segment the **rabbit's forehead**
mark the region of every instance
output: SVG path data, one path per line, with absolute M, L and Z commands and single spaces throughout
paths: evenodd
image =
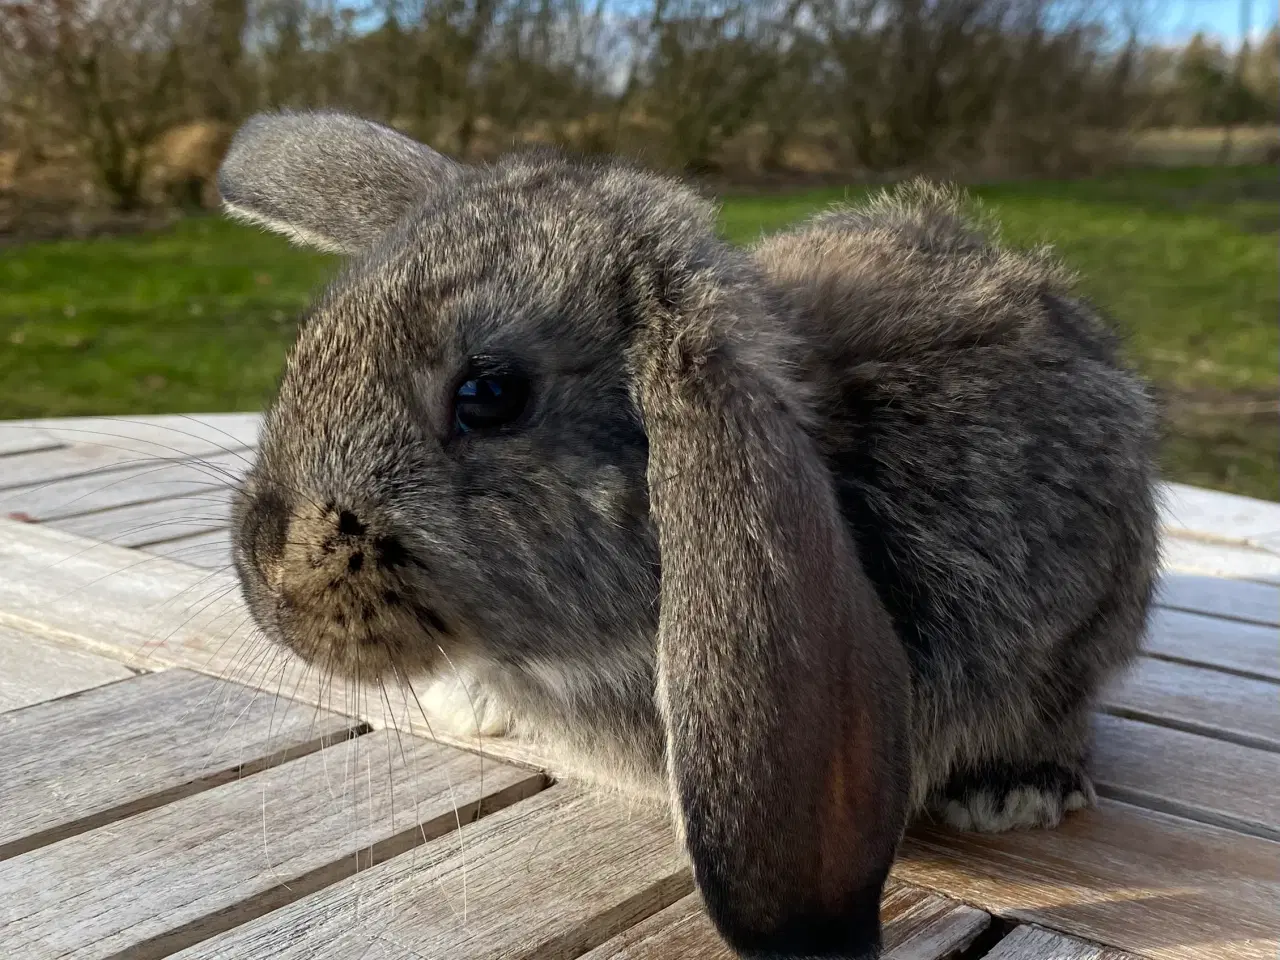
M 688 197 L 657 182 L 627 180 L 629 173 L 566 181 L 534 177 L 516 182 L 495 175 L 492 183 L 473 177 L 414 210 L 338 282 L 304 332 L 316 353 L 333 353 L 335 342 L 346 357 L 364 356 L 372 368 L 393 376 L 407 366 L 416 373 L 453 379 L 471 356 L 497 353 L 522 358 L 538 369 L 583 368 L 621 358 L 636 327 L 635 277 L 688 242 L 685 231 L 700 232 L 704 211 Z
M 627 330 L 621 280 L 625 265 L 607 251 L 583 251 L 566 257 L 549 236 L 542 245 L 528 237 L 503 242 L 490 236 L 477 236 L 443 249 L 436 243 L 405 244 L 390 254 L 360 267 L 334 285 L 304 327 L 302 339 L 327 352 L 339 343 L 352 353 L 376 354 L 409 361 L 418 366 L 447 367 L 479 353 L 529 354 L 531 359 L 604 356 L 624 349 Z

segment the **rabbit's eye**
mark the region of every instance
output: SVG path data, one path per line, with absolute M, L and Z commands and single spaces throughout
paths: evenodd
M 511 424 L 520 417 L 527 403 L 530 391 L 528 380 L 519 374 L 505 373 L 476 376 L 461 382 L 455 397 L 455 419 L 460 432 L 465 433 L 475 430 L 491 429 Z

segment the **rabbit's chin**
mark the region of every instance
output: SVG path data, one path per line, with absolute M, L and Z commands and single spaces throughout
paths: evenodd
M 455 674 L 430 680 L 419 694 L 419 698 L 432 723 L 434 732 L 465 738 L 506 736 L 512 732 L 513 720 L 511 712 L 491 690 L 472 678 L 459 676 Z

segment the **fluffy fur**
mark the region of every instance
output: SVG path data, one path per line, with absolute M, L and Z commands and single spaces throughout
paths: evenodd
M 741 251 L 716 238 L 713 207 L 683 185 L 609 159 L 589 162 L 541 151 L 465 168 L 374 124 L 322 114 L 256 118 L 234 143 L 219 183 L 231 209 L 303 241 L 353 254 L 346 271 L 309 310 L 264 429 L 259 462 L 236 502 L 236 559 L 248 603 L 266 632 L 312 662 L 357 678 L 433 676 L 449 715 L 539 738 L 596 776 L 669 803 L 714 921 L 743 956 L 859 956 L 876 951 L 878 894 L 907 814 L 930 812 L 966 829 L 1050 825 L 1093 798 L 1086 771 L 1090 708 L 1101 685 L 1137 654 L 1157 562 L 1152 407 L 1142 384 L 1121 362 L 1115 337 L 1048 254 L 1008 251 L 945 190 L 918 184 L 857 209 L 838 209 Z M 476 355 L 512 357 L 533 383 L 529 410 L 518 424 L 483 436 L 452 431 L 452 392 Z

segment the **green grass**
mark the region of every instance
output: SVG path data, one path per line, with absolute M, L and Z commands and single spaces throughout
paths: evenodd
M 1280 268 L 1277 261 L 1280 194 L 1273 167 L 1148 171 L 1086 181 L 1006 183 L 974 189 L 1016 244 L 1050 242 L 1082 276 L 1084 289 L 1118 319 L 1129 335 L 1133 359 L 1155 382 L 1168 406 L 1165 470 L 1171 478 L 1272 499 L 1280 498 L 1277 374 L 1280 355 Z M 298 310 L 337 265 L 333 259 L 298 250 L 278 239 L 213 218 L 198 218 L 152 235 L 28 245 L 0 251 L 0 418 L 117 413 L 193 412 L 260 408 L 271 395 Z M 722 225 L 728 237 L 743 242 L 845 198 L 857 200 L 862 189 L 729 198 Z

